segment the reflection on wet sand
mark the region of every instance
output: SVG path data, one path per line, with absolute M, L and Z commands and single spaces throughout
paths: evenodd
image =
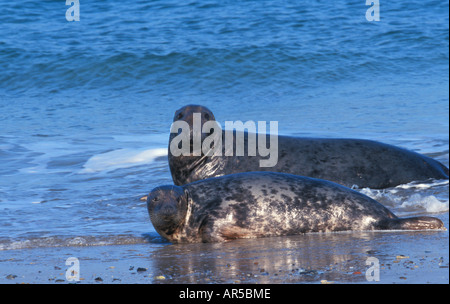
M 328 233 L 308 234 L 295 236 L 237 240 L 225 243 L 205 244 L 183 244 L 175 245 L 169 244 L 152 252 L 148 257 L 154 272 L 163 274 L 165 278 L 165 283 L 285 283 L 332 281 L 361 282 L 366 281 L 365 273 L 368 268 L 366 261 L 368 257 L 376 256 L 382 246 L 393 244 L 396 236 L 402 239 L 417 236 L 417 232 L 386 233 L 380 232 L 353 232 L 349 233 Z M 425 234 L 434 232 L 420 232 Z

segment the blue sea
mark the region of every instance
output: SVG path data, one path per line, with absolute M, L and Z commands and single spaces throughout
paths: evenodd
M 156 186 L 172 183 L 167 160 L 169 131 L 174 112 L 185 104 L 201 104 L 211 109 L 218 121 L 278 121 L 279 134 L 310 137 L 351 138 L 366 138 L 400 146 L 425 154 L 449 166 L 449 1 L 416 0 L 404 1 L 380 1 L 380 21 L 367 21 L 366 12 L 370 7 L 362 0 L 331 1 L 317 0 L 198 0 L 102 1 L 80 0 L 80 21 L 66 21 L 66 11 L 70 8 L 63 0 L 21 1 L 0 0 L 0 250 L 11 252 L 28 248 L 153 243 L 163 242 L 151 225 L 144 202 L 139 199 Z M 448 229 L 449 192 L 448 181 L 437 181 L 431 184 L 409 184 L 386 190 L 359 189 L 375 198 L 399 215 L 432 215 L 443 219 Z

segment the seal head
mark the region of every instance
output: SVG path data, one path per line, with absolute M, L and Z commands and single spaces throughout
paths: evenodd
M 175 112 L 173 121 L 182 120 L 186 121 L 189 125 L 193 126 L 193 114 L 196 113 L 201 113 L 202 122 L 202 126 L 205 121 L 211 121 L 215 120 L 215 118 L 212 112 L 212 111 L 205 107 L 200 105 L 186 105 Z
M 201 119 L 200 122 L 200 126 L 203 126 L 205 122 L 211 121 L 215 121 L 215 117 L 211 110 L 203 106 L 197 105 L 186 105 L 175 112 L 173 122 L 181 120 L 187 122 L 190 127 L 190 135 L 191 141 L 194 136 L 193 132 L 198 131 L 193 129 L 194 123 L 194 114 L 200 114 Z M 197 130 L 202 134 L 196 134 L 200 136 L 202 142 L 210 133 L 202 133 L 201 130 Z M 192 146 L 192 141 L 191 144 Z
M 182 227 L 185 221 L 187 212 L 188 202 L 188 195 L 182 187 L 169 185 L 155 188 L 148 196 L 147 201 L 147 208 L 152 223 L 155 229 L 159 234 L 167 239 L 171 239 L 174 234 Z
M 180 134 L 180 129 L 177 133 L 171 133 L 169 140 L 168 158 L 171 174 L 174 181 L 175 185 L 183 185 L 189 182 L 200 180 L 213 176 L 213 173 L 218 170 L 210 164 L 212 160 L 201 152 L 199 156 L 194 156 L 193 154 L 186 156 L 181 155 L 176 157 L 172 155 L 170 145 L 173 139 Z M 203 126 L 207 122 L 215 121 L 214 114 L 206 107 L 198 105 L 186 105 L 175 112 L 172 122 L 183 121 L 189 125 L 190 151 L 194 151 L 194 138 L 199 138 L 201 144 L 209 136 L 211 135 L 211 130 L 203 130 L 199 129 L 194 126 L 194 114 L 200 114 L 200 126 Z M 217 159 L 217 161 L 221 164 L 221 160 Z

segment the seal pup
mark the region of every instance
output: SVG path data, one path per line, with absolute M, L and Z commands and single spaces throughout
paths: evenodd
M 172 185 L 158 187 L 151 191 L 147 199 L 147 207 L 150 219 L 155 229 L 161 236 L 174 243 L 221 242 L 241 238 L 252 238 L 301 234 L 311 232 L 382 230 L 412 230 L 445 229 L 442 221 L 432 217 L 399 218 L 380 203 L 358 192 L 338 184 L 323 180 L 282 173 L 268 172 L 247 172 L 206 179 L 181 186 Z
M 274 167 L 260 167 L 261 153 L 256 150 L 256 156 L 248 156 L 247 150 L 245 156 L 225 156 L 225 145 L 223 145 L 221 156 L 208 156 L 202 152 L 200 156 L 188 155 L 173 156 L 170 147 L 172 141 L 178 134 L 171 132 L 169 142 L 168 161 L 173 180 L 177 186 L 212 177 L 241 172 L 262 171 L 280 172 L 329 180 L 348 187 L 368 187 L 374 189 L 380 189 L 392 187 L 414 181 L 425 181 L 433 179 L 449 179 L 449 169 L 439 162 L 431 158 L 406 149 L 370 140 L 354 139 L 304 138 L 285 136 L 278 136 L 278 161 Z M 173 121 L 185 121 L 190 126 L 191 144 L 192 148 L 193 128 L 193 113 L 201 113 L 201 126 L 206 122 L 215 121 L 214 114 L 208 108 L 198 105 L 187 105 L 176 111 Z M 224 131 L 221 129 L 223 143 L 228 132 L 232 132 L 234 149 L 236 148 L 236 131 Z M 211 134 L 202 132 L 200 137 L 202 142 Z M 245 148 L 248 143 L 248 133 L 244 133 Z M 269 143 L 269 135 L 265 143 Z

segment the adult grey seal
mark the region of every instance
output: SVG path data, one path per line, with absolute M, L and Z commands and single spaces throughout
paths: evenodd
M 392 187 L 414 181 L 425 181 L 433 179 L 449 179 L 449 169 L 439 162 L 431 158 L 406 149 L 370 140 L 356 139 L 304 138 L 285 136 L 278 136 L 278 160 L 274 167 L 260 167 L 260 160 L 268 157 L 262 157 L 257 144 L 256 156 L 249 156 L 246 150 L 244 156 L 225 156 L 225 144 L 222 148 L 223 152 L 220 156 L 209 156 L 202 151 L 200 155 L 173 156 L 170 145 L 178 133 L 171 133 L 169 143 L 169 165 L 173 180 L 176 185 L 180 185 L 212 177 L 241 172 L 260 171 L 267 171 L 280 172 L 329 180 L 348 187 L 357 186 L 361 188 L 366 187 L 377 189 Z M 216 120 L 213 114 L 208 108 L 197 105 L 187 105 L 175 112 L 174 121 L 184 121 L 190 126 L 191 140 L 193 136 L 193 113 L 200 113 L 202 126 L 205 122 Z M 233 132 L 220 129 L 222 133 L 222 142 L 225 142 L 227 133 Z M 236 147 L 236 130 L 231 134 L 233 138 L 234 150 Z M 201 137 L 202 142 L 211 134 L 202 132 Z M 249 138 L 246 132 L 243 145 L 247 147 Z M 266 144 L 271 140 L 267 135 Z
M 399 218 L 378 202 L 358 192 L 335 183 L 317 179 L 282 173 L 268 172 L 246 172 L 207 179 L 180 186 L 173 185 L 157 187 L 148 195 L 147 204 L 149 215 L 154 227 L 159 234 L 173 243 L 220 242 L 240 238 L 251 238 L 301 234 L 311 232 L 322 232 L 356 230 L 406 230 L 445 229 L 442 222 L 437 218 L 423 217 Z

